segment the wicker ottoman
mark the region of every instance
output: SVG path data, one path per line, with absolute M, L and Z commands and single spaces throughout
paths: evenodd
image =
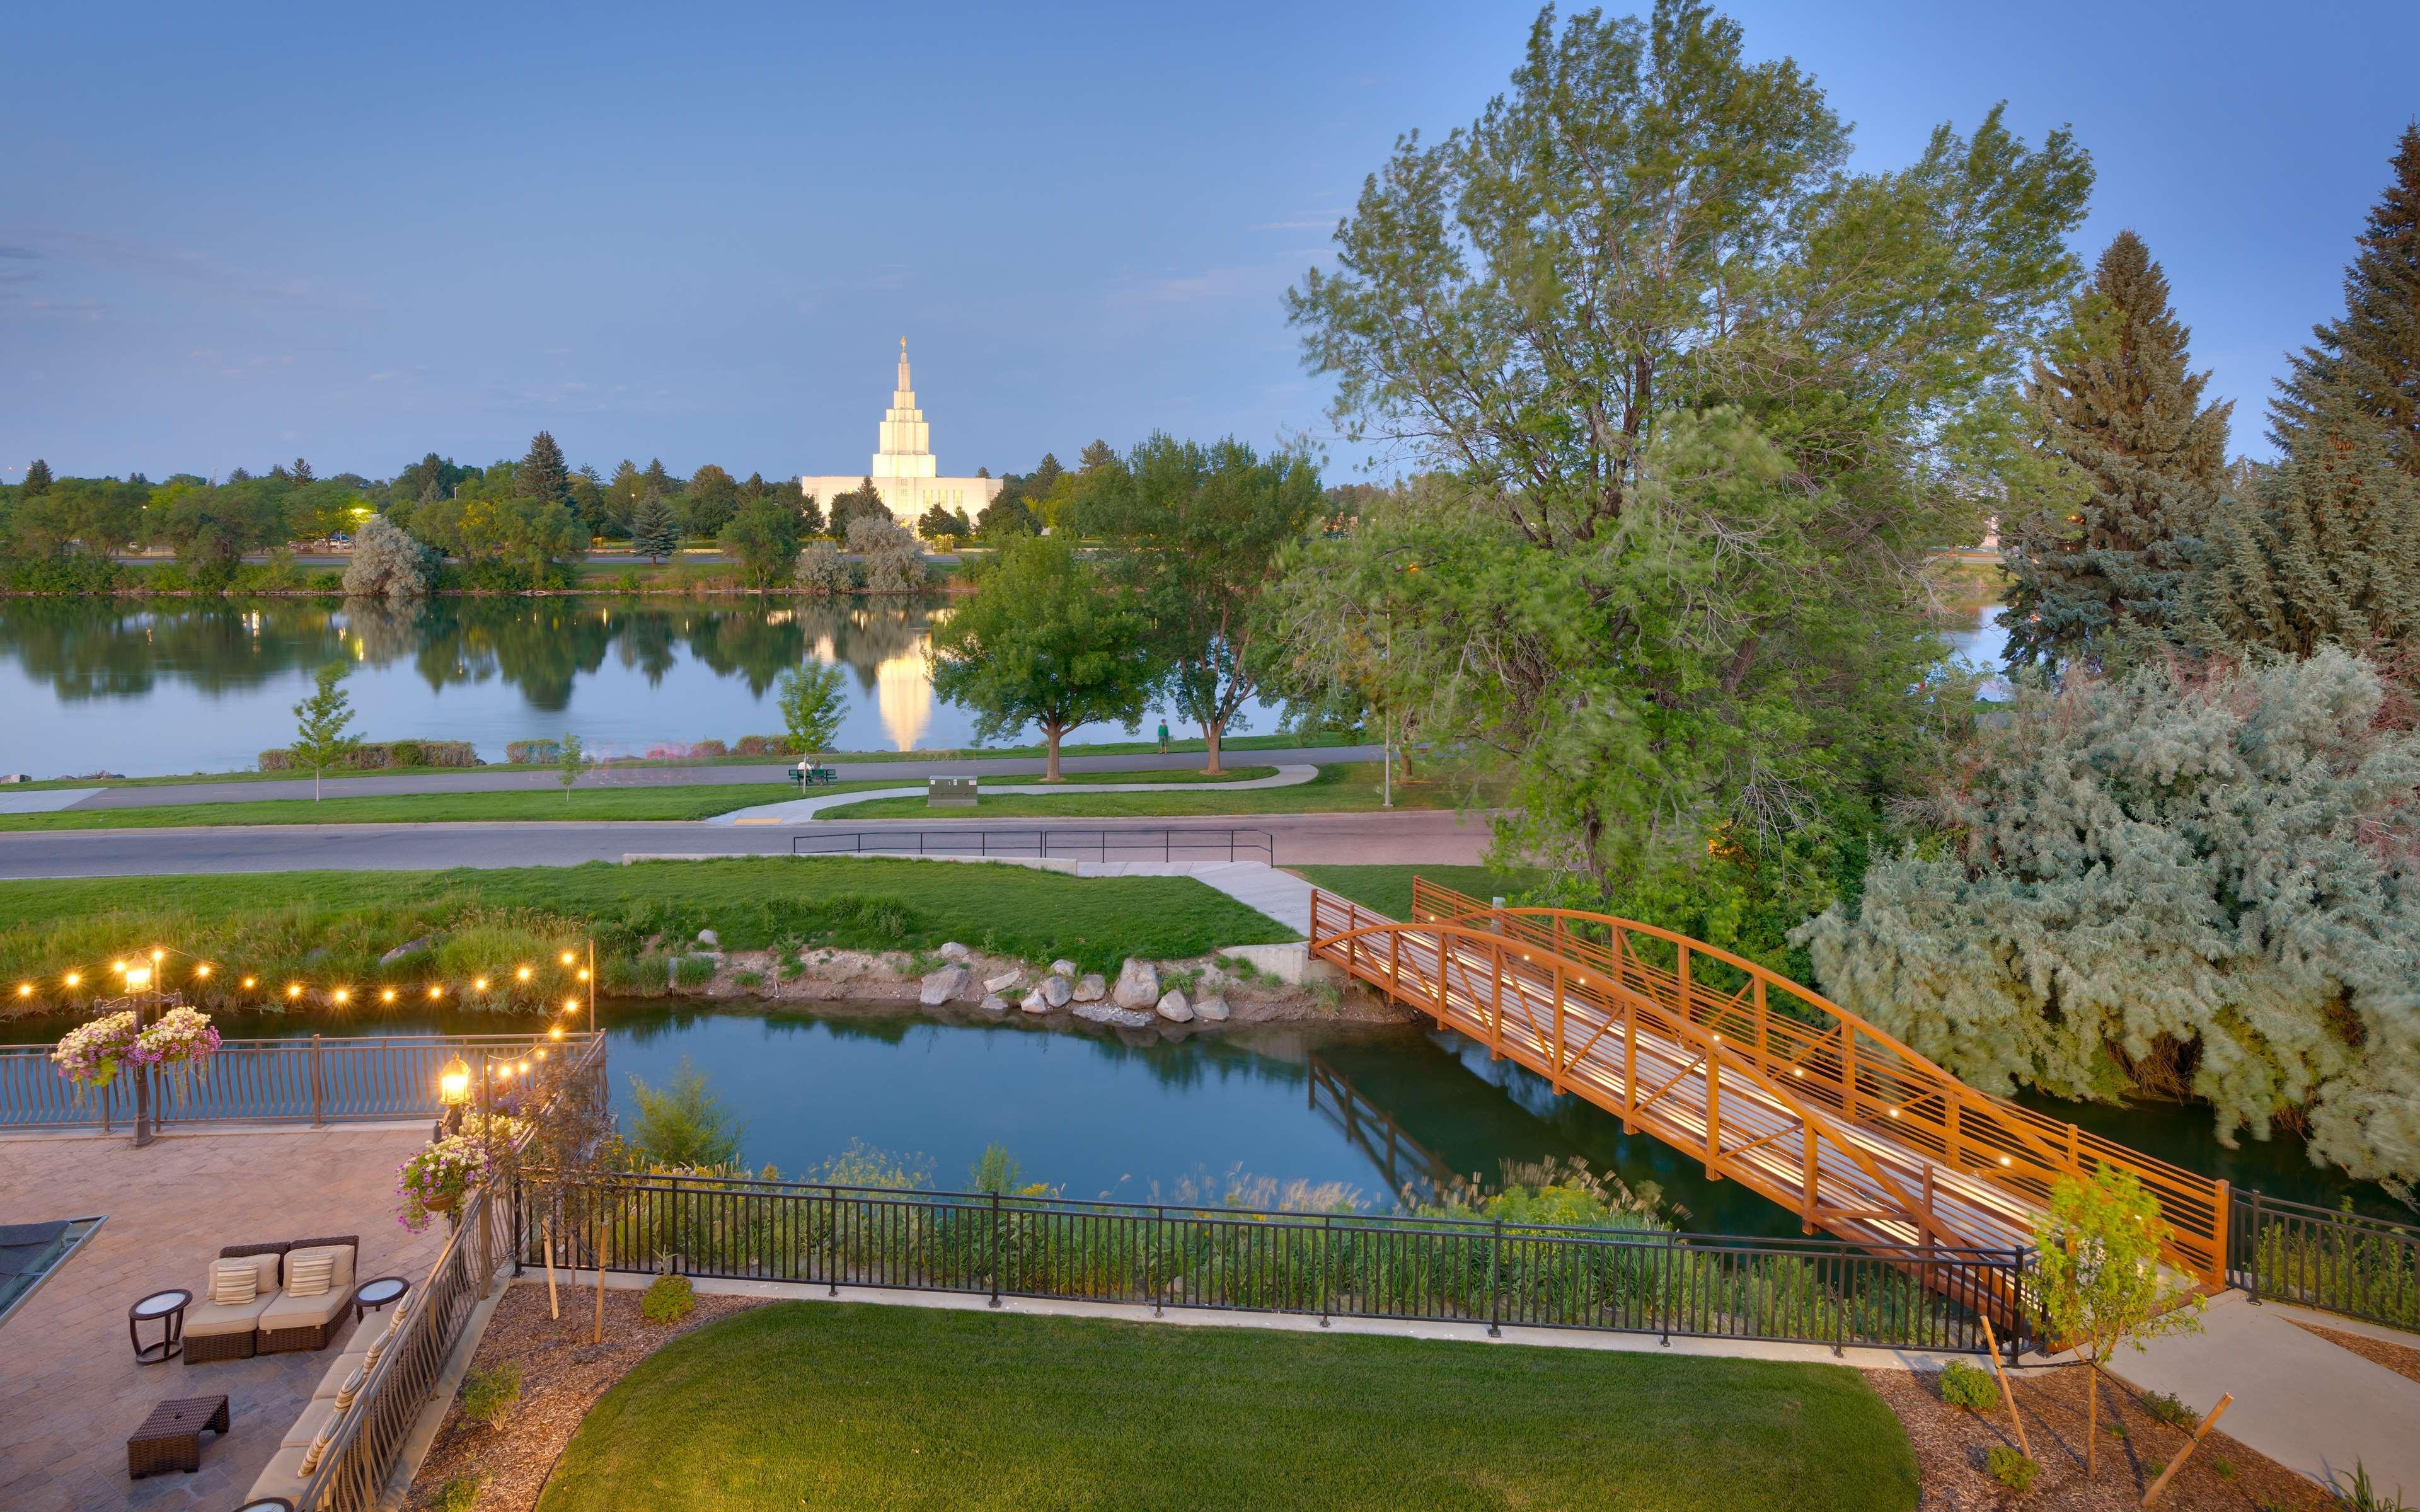
M 228 1397 L 222 1395 L 161 1402 L 127 1442 L 129 1475 L 132 1479 L 172 1471 L 194 1473 L 199 1470 L 199 1435 L 205 1427 L 224 1436 L 230 1427 Z

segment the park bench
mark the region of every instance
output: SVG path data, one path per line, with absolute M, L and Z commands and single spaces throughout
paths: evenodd
M 829 766 L 810 766 L 802 763 L 788 768 L 788 775 L 791 780 L 802 787 L 808 785 L 835 785 L 838 780 L 836 769 Z

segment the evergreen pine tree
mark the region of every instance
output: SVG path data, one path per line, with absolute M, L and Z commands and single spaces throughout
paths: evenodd
M 37 457 L 29 466 L 20 490 L 21 496 L 28 498 L 48 492 L 54 480 L 52 471 L 45 460 Z
M 562 451 L 549 431 L 541 430 L 533 437 L 528 453 L 516 469 L 514 475 L 516 496 L 566 503 L 570 501 L 570 473 Z
M 2181 622 L 2188 573 L 2221 486 L 2230 405 L 2200 402 L 2209 375 L 2188 370 L 2189 330 L 2172 314 L 2164 274 L 2135 233 L 2123 231 L 2105 251 L 2067 330 L 2047 360 L 2037 359 L 2028 395 L 2041 431 L 2040 445 L 2089 490 L 2072 517 L 2059 521 L 2039 512 L 2010 532 L 2009 661 L 2051 665 L 2069 658 L 2104 663 L 2130 634 L 2175 636 Z
M 802 491 L 802 499 L 800 510 L 799 531 L 802 536 L 817 536 L 825 533 L 827 529 L 825 514 L 816 496 Z
M 298 486 L 311 483 L 317 478 L 306 459 L 299 457 L 295 461 L 292 471 L 292 479 Z
M 2288 359 L 2292 368 L 2273 406 L 2273 436 L 2282 452 L 2293 452 L 2295 435 L 2312 426 L 2326 408 L 2340 406 L 2382 432 L 2388 459 L 2410 477 L 2420 478 L 2420 125 L 2411 125 L 2403 131 L 2392 162 L 2393 181 L 2369 216 L 2355 259 L 2346 271 L 2346 314 L 2314 330 L 2318 344 Z
M 2311 408 L 2289 433 L 2289 455 L 2224 503 L 2194 595 L 2201 639 L 2214 648 L 2258 645 L 2302 657 L 2331 642 L 2358 651 L 2392 651 L 2420 635 L 2420 480 L 2395 466 L 2391 437 L 2350 403 L 2314 391 Z
M 651 458 L 650 463 L 641 475 L 643 484 L 668 499 L 681 491 L 684 481 L 669 473 L 659 458 Z
M 651 561 L 661 561 L 678 548 L 679 524 L 677 517 L 668 501 L 651 489 L 639 501 L 631 517 L 632 551 L 647 556 Z
M 1105 440 L 1096 439 L 1094 442 L 1087 444 L 1079 455 L 1079 471 L 1085 473 L 1091 473 L 1117 461 L 1117 455 Z

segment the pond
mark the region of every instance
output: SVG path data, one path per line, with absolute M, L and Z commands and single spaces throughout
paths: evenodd
M 844 667 L 849 703 L 837 748 L 853 750 L 961 748 L 972 745 L 971 716 L 935 698 L 924 659 L 931 630 L 948 601 L 861 598 L 769 604 L 723 600 L 648 601 L 602 597 L 444 598 L 410 606 L 321 598 L 177 601 L 0 599 L 0 704 L 14 715 L 0 747 L 0 769 L 47 778 L 103 771 L 131 776 L 251 769 L 260 750 L 290 742 L 296 704 L 321 665 L 339 660 L 353 668 L 346 685 L 362 739 L 467 739 L 486 761 L 502 761 L 506 741 L 577 733 L 593 755 L 644 755 L 653 748 L 781 732 L 771 697 L 781 673 L 806 661 Z M 1275 730 L 1275 711 L 1255 702 L 1239 733 Z M 1117 726 L 1082 726 L 1070 740 L 1120 739 Z
M 662 1086 L 688 1061 L 746 1122 L 744 1158 L 799 1176 L 860 1140 L 893 1154 L 924 1156 L 937 1186 L 959 1187 L 987 1144 L 1002 1144 L 1022 1163 L 1026 1179 L 1051 1182 L 1072 1196 L 1218 1200 L 1233 1181 L 1350 1189 L 1371 1204 L 1450 1174 L 1497 1180 L 1503 1161 L 1579 1160 L 1635 1183 L 1654 1182 L 1692 1229 L 1781 1236 L 1796 1233 L 1795 1218 L 1731 1182 L 1708 1182 L 1701 1167 L 1650 1135 L 1624 1136 L 1617 1119 L 1461 1039 L 1411 1026 L 1277 1026 L 1168 1040 L 1008 1023 L 938 1022 L 892 1007 L 837 1005 L 810 1011 L 725 1011 L 675 1003 L 617 1003 L 601 1010 L 616 1109 L 627 1124 L 634 1113 L 630 1077 Z M 2333 1206 L 2343 1196 L 2378 1216 L 2412 1218 L 2381 1190 L 2313 1167 L 2288 1136 L 2229 1152 L 2215 1145 L 2205 1111 L 2188 1107 L 2087 1108 L 2028 1101 L 2178 1164 L 2282 1197 Z M 238 1036 L 351 1032 L 499 1031 L 496 1014 L 312 1025 L 271 1016 L 224 1016 L 221 1026 Z M 60 1022 L 0 1020 L 0 1042 L 41 1042 L 64 1031 Z

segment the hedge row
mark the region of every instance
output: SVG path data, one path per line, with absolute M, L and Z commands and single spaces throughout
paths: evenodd
M 481 764 L 471 742 L 407 739 L 390 742 L 365 742 L 353 748 L 345 757 L 333 764 L 340 769 L 367 770 L 393 767 L 472 767 Z M 258 768 L 263 771 L 302 770 L 290 748 L 273 748 L 259 752 Z

